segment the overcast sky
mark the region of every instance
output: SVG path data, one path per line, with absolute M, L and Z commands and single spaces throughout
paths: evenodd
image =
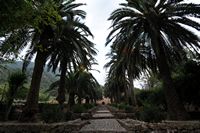
M 96 56 L 96 60 L 97 60 L 99 65 L 93 66 L 93 69 L 96 69 L 100 71 L 100 73 L 94 71 L 92 72 L 95 77 L 99 82 L 102 85 L 104 85 L 106 74 L 105 70 L 103 67 L 108 60 L 106 62 L 106 56 L 105 56 L 109 51 L 109 47 L 105 47 L 106 38 L 109 32 L 108 30 L 111 23 L 108 21 L 107 20 L 113 10 L 117 8 L 120 2 L 120 1 L 124 1 L 122 0 L 75 0 L 79 3 L 86 3 L 87 5 L 82 7 L 83 10 L 87 12 L 86 23 L 86 24 L 90 29 L 92 32 L 94 36 L 94 40 L 93 41 L 96 45 L 95 47 L 98 51 L 98 55 Z
M 87 12 L 86 23 L 86 24 L 90 29 L 95 37 L 93 41 L 96 45 L 96 49 L 99 51 L 97 56 L 96 58 L 98 62 L 99 65 L 93 67 L 93 69 L 96 69 L 100 71 L 100 73 L 96 72 L 92 72 L 95 77 L 99 82 L 100 84 L 104 85 L 106 74 L 105 70 L 103 67 L 108 61 L 105 56 L 109 51 L 109 47 L 105 47 L 106 38 L 109 32 L 109 30 L 108 29 L 111 24 L 111 22 L 107 21 L 108 18 L 114 9 L 115 10 L 118 6 L 119 8 L 119 3 L 121 3 L 125 1 L 126 0 L 75 0 L 79 3 L 86 3 L 87 5 L 82 7 L 83 10 Z M 186 0 L 187 2 L 191 1 L 196 3 L 200 3 L 200 0 Z M 139 83 L 137 82 L 134 84 L 138 87 L 139 87 Z

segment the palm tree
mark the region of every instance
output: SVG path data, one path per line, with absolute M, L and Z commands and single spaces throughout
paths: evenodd
M 199 30 L 200 24 L 189 18 L 188 16 L 199 17 L 200 5 L 183 3 L 183 0 L 174 1 L 170 0 L 152 0 L 148 1 L 144 0 L 128 0 L 128 3 L 121 4 L 121 8 L 115 10 L 111 15 L 109 19 L 113 21 L 112 26 L 112 30 L 108 38 L 108 42 L 109 44 L 112 40 L 116 41 L 115 45 L 129 45 L 129 48 L 133 48 L 137 45 L 149 47 L 149 56 L 156 57 L 156 65 L 158 68 L 161 77 L 163 81 L 165 96 L 167 102 L 169 115 L 171 119 L 180 119 L 178 120 L 188 119 L 189 117 L 185 110 L 183 105 L 180 100 L 174 88 L 173 82 L 171 76 L 171 72 L 169 66 L 176 61 L 180 61 L 184 59 L 186 53 L 184 49 L 188 49 L 194 52 L 198 52 L 199 44 L 198 45 L 199 39 L 195 33 L 191 31 L 191 28 Z
M 61 24 L 60 25 L 58 31 L 59 33 L 56 34 L 60 35 L 55 39 L 57 39 L 56 44 L 54 48 L 54 50 L 50 56 L 50 60 L 48 64 L 49 69 L 52 69 L 53 72 L 55 72 L 60 63 L 60 69 L 61 73 L 60 78 L 60 86 L 58 89 L 58 94 L 57 99 L 60 104 L 62 104 L 65 100 L 65 80 L 66 72 L 72 70 L 77 70 L 79 66 L 83 65 L 84 66 L 89 69 L 91 65 L 94 60 L 93 55 L 95 55 L 96 54 L 93 43 L 87 39 L 87 36 L 92 36 L 92 35 L 88 27 L 79 21 L 79 19 L 74 19 L 76 20 L 69 20 L 65 21 Z M 81 12 L 79 13 L 83 13 L 85 12 Z M 84 16 L 84 14 L 81 15 Z
M 137 102 L 136 100 L 134 88 L 133 79 L 138 78 L 142 72 L 144 72 L 145 69 L 147 69 L 147 64 L 149 64 L 149 62 L 154 60 L 154 59 L 148 56 L 147 47 L 139 47 L 139 45 L 137 45 L 133 48 L 129 48 L 128 45 L 122 45 L 124 44 L 119 45 L 118 42 L 119 41 L 114 41 L 112 46 L 111 49 L 112 50 L 110 54 L 108 54 L 108 57 L 112 58 L 111 59 L 105 66 L 106 68 L 110 67 L 109 74 L 110 75 L 115 74 L 113 75 L 117 75 L 114 77 L 124 77 L 119 81 L 125 81 L 124 84 L 127 84 L 126 82 L 128 81 L 128 87 L 124 87 L 126 88 L 125 93 L 126 91 L 127 102 L 131 105 L 137 106 Z M 122 80 L 122 79 L 126 79 L 127 80 Z
M 108 71 L 107 79 L 105 84 L 105 88 L 109 93 L 111 100 L 112 101 L 113 101 L 112 99 L 114 99 L 115 102 L 119 103 L 121 98 L 121 93 L 123 93 L 127 94 L 126 96 L 128 96 L 128 95 L 127 91 L 129 87 L 128 88 L 128 84 L 129 84 L 127 79 L 125 67 L 121 60 L 120 59 L 118 55 L 113 51 L 106 56 L 111 57 L 111 60 L 103 67 L 108 68 L 109 68 L 109 73 Z
M 84 98 L 86 99 L 86 103 L 89 103 L 90 99 L 92 101 L 96 101 L 97 99 L 97 91 L 96 91 L 100 86 L 98 82 L 93 75 L 89 72 L 84 69 L 86 68 L 82 68 L 77 72 L 79 73 L 78 76 L 79 74 L 77 81 L 77 94 L 79 98 L 79 103 L 81 103 L 81 99 Z
M 25 69 L 28 63 L 27 64 L 36 52 L 35 64 L 32 76 L 31 84 L 29 93 L 28 94 L 26 103 L 25 107 L 23 111 L 22 119 L 28 117 L 26 118 L 31 118 L 35 119 L 35 115 L 38 110 L 38 101 L 40 84 L 44 66 L 48 58 L 50 58 L 52 52 L 54 51 L 58 41 L 60 41 L 60 40 L 56 38 L 59 36 L 59 31 L 57 34 L 56 30 L 60 30 L 59 29 L 60 26 L 64 26 L 63 23 L 67 24 L 68 23 L 64 23 L 72 18 L 72 17 L 77 16 L 83 17 L 80 10 L 76 10 L 75 8 L 78 7 L 84 4 L 72 4 L 73 0 L 72 0 L 65 2 L 62 0 L 57 3 L 54 3 L 56 2 L 50 0 L 50 6 L 52 3 L 56 6 L 52 6 L 55 8 L 50 8 L 48 7 L 49 3 L 44 2 L 45 5 L 44 8 L 45 11 L 43 15 L 48 12 L 52 12 L 53 16 L 49 16 L 56 20 L 55 21 L 52 25 L 47 16 L 47 21 L 43 22 L 43 21 L 39 24 L 39 28 L 35 30 L 34 34 L 33 35 L 32 42 L 29 48 L 30 51 L 26 56 L 24 67 Z M 65 72 L 62 72 L 62 75 L 64 75 L 63 73 L 67 73 L 65 68 Z M 68 39 L 63 39 L 63 41 L 68 41 Z M 51 10 L 55 10 L 56 14 Z M 63 99 L 60 100 L 63 101 Z M 63 63 L 64 59 L 62 62 Z
M 75 103 L 75 96 L 79 97 L 78 98 L 78 102 L 81 103 L 81 101 L 84 97 L 86 99 L 88 98 L 90 100 L 96 100 L 96 98 L 95 96 L 97 95 L 95 90 L 99 87 L 99 85 L 95 78 L 93 76 L 90 72 L 83 70 L 85 69 L 80 68 L 80 69 L 76 71 L 68 72 L 65 78 L 65 87 L 69 95 L 68 104 L 68 109 L 70 109 Z M 57 81 L 51 84 L 50 88 L 46 91 L 51 91 L 55 89 L 59 88 L 60 80 Z M 89 100 L 85 100 L 87 101 Z

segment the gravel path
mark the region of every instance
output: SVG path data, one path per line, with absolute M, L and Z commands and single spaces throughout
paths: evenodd
M 114 117 L 108 109 L 104 106 L 99 106 L 98 110 L 93 114 L 93 120 L 89 120 L 90 124 L 86 125 L 80 129 L 82 130 L 78 131 L 81 133 L 100 133 L 104 132 L 111 133 L 123 133 L 127 132 L 125 128 L 122 127 L 116 119 L 114 119 Z
M 116 119 L 98 119 L 94 120 L 90 120 L 90 124 L 86 125 L 82 128 L 81 128 L 80 132 L 82 133 L 91 132 L 104 132 L 113 133 L 111 132 L 123 133 L 127 132 L 119 123 Z

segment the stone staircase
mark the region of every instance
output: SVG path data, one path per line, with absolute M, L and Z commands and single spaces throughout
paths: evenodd
M 127 132 L 125 128 L 122 127 L 119 123 L 114 117 L 114 115 L 112 115 L 110 111 L 105 107 L 107 106 L 101 105 L 100 105 L 97 110 L 93 113 L 92 118 L 89 122 L 91 124 L 88 124 L 82 127 L 79 132 L 82 133 L 123 133 Z

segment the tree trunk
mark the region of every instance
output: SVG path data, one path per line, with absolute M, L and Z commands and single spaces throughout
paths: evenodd
M 167 58 L 165 54 L 164 47 L 163 49 L 162 43 L 160 39 L 160 33 L 154 29 L 153 30 L 151 34 L 152 35 L 151 38 L 153 49 L 155 53 L 157 61 L 158 67 L 160 74 L 161 77 L 163 81 L 163 85 L 164 89 L 165 97 L 167 104 L 169 116 L 170 119 L 175 120 L 185 120 L 189 119 L 189 115 L 186 111 L 182 102 L 181 102 L 175 89 L 174 86 L 171 76 L 171 74 L 168 63 L 166 59 Z
M 65 78 L 67 70 L 66 65 L 68 64 L 64 61 L 62 61 L 61 64 L 61 73 L 59 86 L 58 91 L 58 95 L 56 99 L 59 103 L 61 106 L 62 106 L 66 99 L 65 100 L 66 86 L 66 79 Z
M 13 105 L 14 98 L 9 98 L 9 99 L 6 106 L 7 106 L 6 109 L 5 120 L 6 122 L 9 118 L 10 113 L 12 108 L 12 103 Z
M 82 100 L 81 96 L 78 96 L 78 104 L 81 104 Z
M 85 100 L 86 100 L 86 104 L 89 104 L 90 99 L 88 98 L 90 97 L 86 97 Z
M 110 102 L 113 103 L 113 97 L 110 97 Z
M 72 92 L 70 92 L 69 95 L 68 105 L 68 109 L 71 110 L 71 108 L 75 103 L 74 98 L 75 94 Z
M 128 104 L 135 106 L 137 106 L 137 103 L 134 89 L 133 77 L 130 75 L 128 77 L 129 81 L 129 85 L 130 83 L 128 90 L 128 96 L 130 103 Z
M 38 106 L 39 92 L 41 79 L 43 71 L 44 66 L 46 61 L 46 55 L 43 53 L 39 51 L 38 51 L 36 56 L 34 69 L 33 70 L 32 78 L 29 92 L 27 98 L 26 102 L 25 107 L 23 110 L 22 115 L 20 119 L 22 121 L 35 121 L 36 119 L 36 114 L 38 111 Z

